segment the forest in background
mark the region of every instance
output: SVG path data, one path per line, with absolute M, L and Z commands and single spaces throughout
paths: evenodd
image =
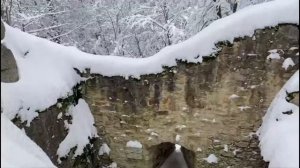
M 260 3 L 269 0 L 163 0 L 1 0 L 1 17 L 5 22 L 14 27 L 19 27 L 22 31 L 68 46 L 74 46 L 85 52 L 100 55 L 116 55 L 130 57 L 144 57 L 151 56 L 167 46 L 178 43 L 196 34 L 215 20 L 230 15 L 238 10 L 250 5 Z

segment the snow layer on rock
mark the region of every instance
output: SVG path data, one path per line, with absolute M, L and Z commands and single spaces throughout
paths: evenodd
M 232 99 L 236 99 L 240 97 L 241 96 L 235 95 L 237 94 L 233 94 L 227 98 Z
M 218 158 L 213 154 L 211 154 L 206 158 L 203 159 L 205 160 L 209 163 L 218 163 Z
M 163 66 L 176 66 L 176 60 L 184 60 L 188 62 L 202 62 L 202 57 L 211 55 L 219 51 L 215 44 L 221 41 L 226 41 L 233 42 L 234 38 L 248 36 L 252 36 L 255 30 L 277 25 L 281 23 L 299 23 L 299 0 L 276 0 L 269 2 L 263 3 L 242 9 L 231 15 L 215 21 L 196 35 L 178 44 L 166 47 L 156 54 L 146 58 L 129 58 L 114 56 L 103 56 L 88 54 L 80 51 L 76 48 L 63 46 L 49 41 L 20 31 L 5 24 L 5 36 L 3 43 L 14 53 L 18 67 L 20 79 L 17 83 L 1 83 L 1 91 L 3 113 L 11 119 L 18 115 L 22 121 L 28 121 L 28 125 L 37 115 L 37 110 L 42 111 L 56 103 L 58 98 L 62 98 L 72 94 L 71 90 L 74 85 L 83 80 L 72 68 L 76 68 L 83 72 L 86 68 L 90 68 L 91 73 L 101 74 L 105 76 L 124 76 L 125 78 L 132 77 L 138 78 L 142 75 L 159 73 L 163 71 Z
M 267 51 L 270 53 L 267 57 L 268 61 L 270 59 L 281 59 L 280 55 L 279 54 L 277 49 L 275 49 Z
M 224 150 L 226 152 L 228 152 L 229 151 L 227 143 L 226 145 L 225 143 L 223 151 Z
M 182 136 L 177 134 L 175 138 L 175 141 L 178 142 L 180 141 L 181 137 Z
M 128 141 L 126 145 L 126 147 L 138 148 L 142 148 L 142 144 L 138 141 L 136 140 L 132 140 L 134 141 Z
M 116 162 L 112 162 L 107 168 L 117 168 L 117 163 Z
M 275 97 L 267 111 L 266 115 L 263 118 L 263 123 L 257 132 L 259 136 L 260 143 L 261 153 L 265 161 L 270 161 L 269 168 L 281 167 L 298 168 L 299 166 L 299 108 L 297 105 L 290 103 L 286 101 L 287 92 L 289 93 L 299 91 L 299 69 L 286 83 Z M 292 111 L 292 114 L 283 113 L 288 111 Z
M 72 124 L 69 124 L 68 129 L 69 130 L 67 135 L 63 141 L 61 142 L 57 151 L 57 155 L 60 157 L 64 157 L 67 156 L 71 148 L 76 147 L 77 147 L 74 156 L 75 157 L 82 154 L 85 146 L 90 143 L 89 139 L 94 137 L 98 137 L 96 128 L 94 126 L 94 119 L 92 114 L 88 105 L 83 99 L 79 99 L 78 103 L 76 106 L 72 106 L 68 109 L 68 113 L 71 115 L 72 119 Z
M 19 168 L 23 167 L 38 168 L 44 167 L 51 168 L 55 167 L 49 158 L 39 146 L 35 143 L 28 137 L 4 115 L 1 113 L 1 167 L 6 168 Z
M 295 65 L 294 61 L 290 58 L 286 58 L 283 63 L 282 65 L 282 69 L 283 67 L 286 71 L 289 67 L 289 66 L 293 66 L 292 67 Z
M 109 155 L 109 154 L 111 150 L 109 147 L 106 143 L 103 143 L 100 148 L 99 151 L 99 153 L 97 153 L 101 156 L 105 154 Z
M 288 50 L 297 50 L 299 48 L 297 47 L 292 47 Z

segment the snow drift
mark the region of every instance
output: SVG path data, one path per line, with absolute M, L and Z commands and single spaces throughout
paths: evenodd
M 286 83 L 275 97 L 267 111 L 267 112 L 263 119 L 263 123 L 258 131 L 260 143 L 261 153 L 265 161 L 270 161 L 269 167 L 272 168 L 284 167 L 293 168 L 299 168 L 299 107 L 294 104 L 290 103 L 286 100 L 287 93 L 299 92 L 299 69 Z

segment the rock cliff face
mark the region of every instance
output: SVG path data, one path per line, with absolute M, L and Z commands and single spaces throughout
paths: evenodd
M 299 50 L 288 50 L 292 47 L 299 47 L 299 34 L 298 27 L 289 25 L 282 25 L 272 29 L 258 30 L 254 36 L 236 40 L 233 45 L 223 47 L 217 58 L 206 58 L 202 64 L 190 64 L 183 62 L 179 62 L 177 67 L 167 68 L 162 74 L 142 76 L 140 80 L 132 79 L 126 80 L 121 77 L 104 77 L 100 75 L 92 75 L 93 78 L 81 84 L 83 98 L 88 102 L 94 117 L 101 139 L 94 141 L 94 147 L 89 151 L 90 155 L 82 160 L 84 167 L 94 167 L 107 164 L 112 160 L 116 162 L 120 168 L 146 168 L 159 167 L 174 149 L 174 144 L 178 142 L 183 148 L 183 154 L 190 168 L 228 167 L 234 168 L 247 167 L 263 167 L 267 164 L 261 159 L 257 139 L 253 134 L 261 124 L 263 116 L 276 93 L 299 66 L 299 57 L 295 55 Z M 66 134 L 63 121 L 66 117 L 57 121 L 58 112 L 63 112 L 68 102 L 64 100 L 64 106 L 60 108 L 54 106 L 43 112 L 34 120 L 29 128 L 25 128 L 26 132 L 36 143 L 40 145 L 55 163 L 57 159 L 56 150 Z M 280 49 L 282 60 L 266 60 L 269 49 Z M 98 156 L 97 153 L 102 142 L 106 142 L 111 149 L 110 156 Z M 285 71 L 281 66 L 284 59 L 290 56 L 297 65 Z M 218 158 L 218 164 L 209 164 L 204 159 L 210 154 L 215 154 Z M 131 140 L 136 140 L 143 144 L 142 148 L 126 147 L 126 143 Z M 58 167 L 69 167 L 75 163 L 70 157 Z
M 7 49 L 6 46 L 1 44 L 1 82 L 5 82 L 9 83 L 18 81 L 19 79 L 18 71 L 15 59 L 11 51 L 12 50 Z M 1 20 L 1 40 L 4 39 L 5 33 L 5 28 L 3 23 Z

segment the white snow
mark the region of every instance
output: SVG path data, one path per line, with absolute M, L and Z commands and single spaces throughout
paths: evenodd
M 228 152 L 228 145 L 226 144 L 225 143 L 223 151 L 224 150 L 226 152 Z
M 245 137 L 249 137 L 250 139 L 254 137 L 252 136 L 257 136 L 257 132 L 251 132 Z
M 155 132 L 154 131 L 154 129 L 150 129 L 150 128 L 144 131 L 147 133 Z
M 99 151 L 98 155 L 103 156 L 101 155 L 107 154 L 108 156 L 111 150 L 107 144 L 105 143 L 103 143 L 100 148 Z
M 219 143 L 221 141 L 217 139 L 214 139 L 213 142 L 215 143 Z
M 231 94 L 233 95 L 229 96 L 229 99 L 236 99 L 240 97 L 241 96 L 239 96 L 235 94 Z
M 39 168 L 43 167 L 52 168 L 56 167 L 49 158 L 39 146 L 28 137 L 4 115 L 1 113 L 1 167 L 9 168 L 26 167 L 35 168 Z
M 289 66 L 293 67 L 295 64 L 293 60 L 289 57 L 290 58 L 286 58 L 282 64 L 282 69 L 283 67 L 286 71 L 289 67 Z
M 253 89 L 257 88 L 259 85 L 251 85 L 250 88 Z
M 297 47 L 292 47 L 288 50 L 297 50 L 299 48 Z
M 57 116 L 57 118 L 58 120 L 62 118 L 62 112 L 60 112 Z
M 70 125 L 67 120 L 64 120 L 64 127 L 65 129 L 69 129 L 69 125 Z
M 181 152 L 181 145 L 177 144 L 175 144 L 175 151 L 177 152 Z
M 196 150 L 197 152 L 201 152 L 202 150 L 199 146 Z
M 238 109 L 239 107 L 240 111 L 242 111 L 252 108 L 249 106 L 239 106 Z
M 142 145 L 139 141 L 135 140 L 130 140 L 132 141 L 128 141 L 126 145 L 126 147 L 137 148 L 142 148 Z
M 210 154 L 207 158 L 202 158 L 205 160 L 209 163 L 218 163 L 218 159 L 214 154 Z
M 117 168 L 117 163 L 116 162 L 113 162 L 108 167 L 105 167 L 105 168 Z M 103 167 L 104 168 L 104 167 Z
M 62 103 L 57 103 L 57 107 L 60 108 L 62 107 Z
M 250 53 L 246 55 L 252 57 L 258 56 L 258 54 Z
M 235 149 L 233 152 L 234 155 L 238 154 L 236 153 L 242 150 L 238 149 Z
M 186 128 L 186 125 L 178 125 L 177 124 L 176 129 L 183 130 L 181 129 Z
M 278 49 L 273 49 L 268 51 L 270 53 L 277 53 L 278 51 Z
M 177 134 L 175 138 L 175 141 L 178 142 L 180 141 L 181 137 L 182 136 Z
M 268 109 L 266 114 L 263 118 L 263 122 L 262 125 L 257 132 L 259 136 L 260 143 L 261 153 L 265 161 L 270 161 L 269 168 L 281 167 L 298 168 L 299 166 L 299 107 L 292 103 L 286 102 L 286 92 L 290 93 L 293 92 L 299 91 L 299 69 L 286 83 L 278 93 L 275 97 Z M 289 115 L 282 113 L 291 110 L 293 113 Z
M 159 73 L 163 71 L 163 66 L 171 67 L 176 65 L 176 60 L 184 60 L 188 62 L 202 62 L 202 57 L 211 55 L 219 51 L 215 44 L 220 41 L 226 41 L 233 42 L 234 38 L 248 36 L 253 36 L 255 30 L 271 26 L 275 26 L 281 23 L 299 23 L 299 0 L 276 0 L 269 2 L 263 3 L 242 9 L 231 15 L 215 21 L 196 35 L 183 42 L 165 48 L 156 54 L 146 58 L 129 58 L 114 56 L 99 56 L 85 53 L 80 51 L 74 47 L 66 47 L 22 32 L 5 24 L 6 33 L 3 42 L 14 53 L 18 67 L 20 76 L 20 80 L 15 83 L 5 83 L 1 82 L 1 93 L 3 113 L 10 119 L 14 118 L 17 114 L 23 121 L 31 122 L 37 115 L 37 110 L 42 111 L 56 103 L 58 98 L 63 98 L 71 94 L 71 90 L 74 85 L 83 80 L 73 69 L 74 67 L 83 72 L 86 68 L 90 68 L 91 73 L 97 73 L 106 76 L 124 76 L 125 78 L 132 77 L 138 78 L 142 75 Z M 24 57 L 25 52 L 29 53 Z
M 150 133 L 151 136 L 155 136 L 158 137 L 159 135 L 157 133 L 153 132 Z
M 279 54 L 277 49 L 273 49 L 268 51 L 270 53 L 267 57 L 268 61 L 270 59 L 281 59 L 280 55 Z
M 83 99 L 79 99 L 77 105 L 75 106 L 70 106 L 67 112 L 71 115 L 72 119 L 72 124 L 69 124 L 69 130 L 67 135 L 63 141 L 61 142 L 57 151 L 57 156 L 62 157 L 67 156 L 71 148 L 76 147 L 77 147 L 74 156 L 75 157 L 82 154 L 83 152 L 84 147 L 88 144 L 89 144 L 89 138 L 98 137 L 96 128 L 94 126 L 94 119 L 92 114 L 88 105 Z

